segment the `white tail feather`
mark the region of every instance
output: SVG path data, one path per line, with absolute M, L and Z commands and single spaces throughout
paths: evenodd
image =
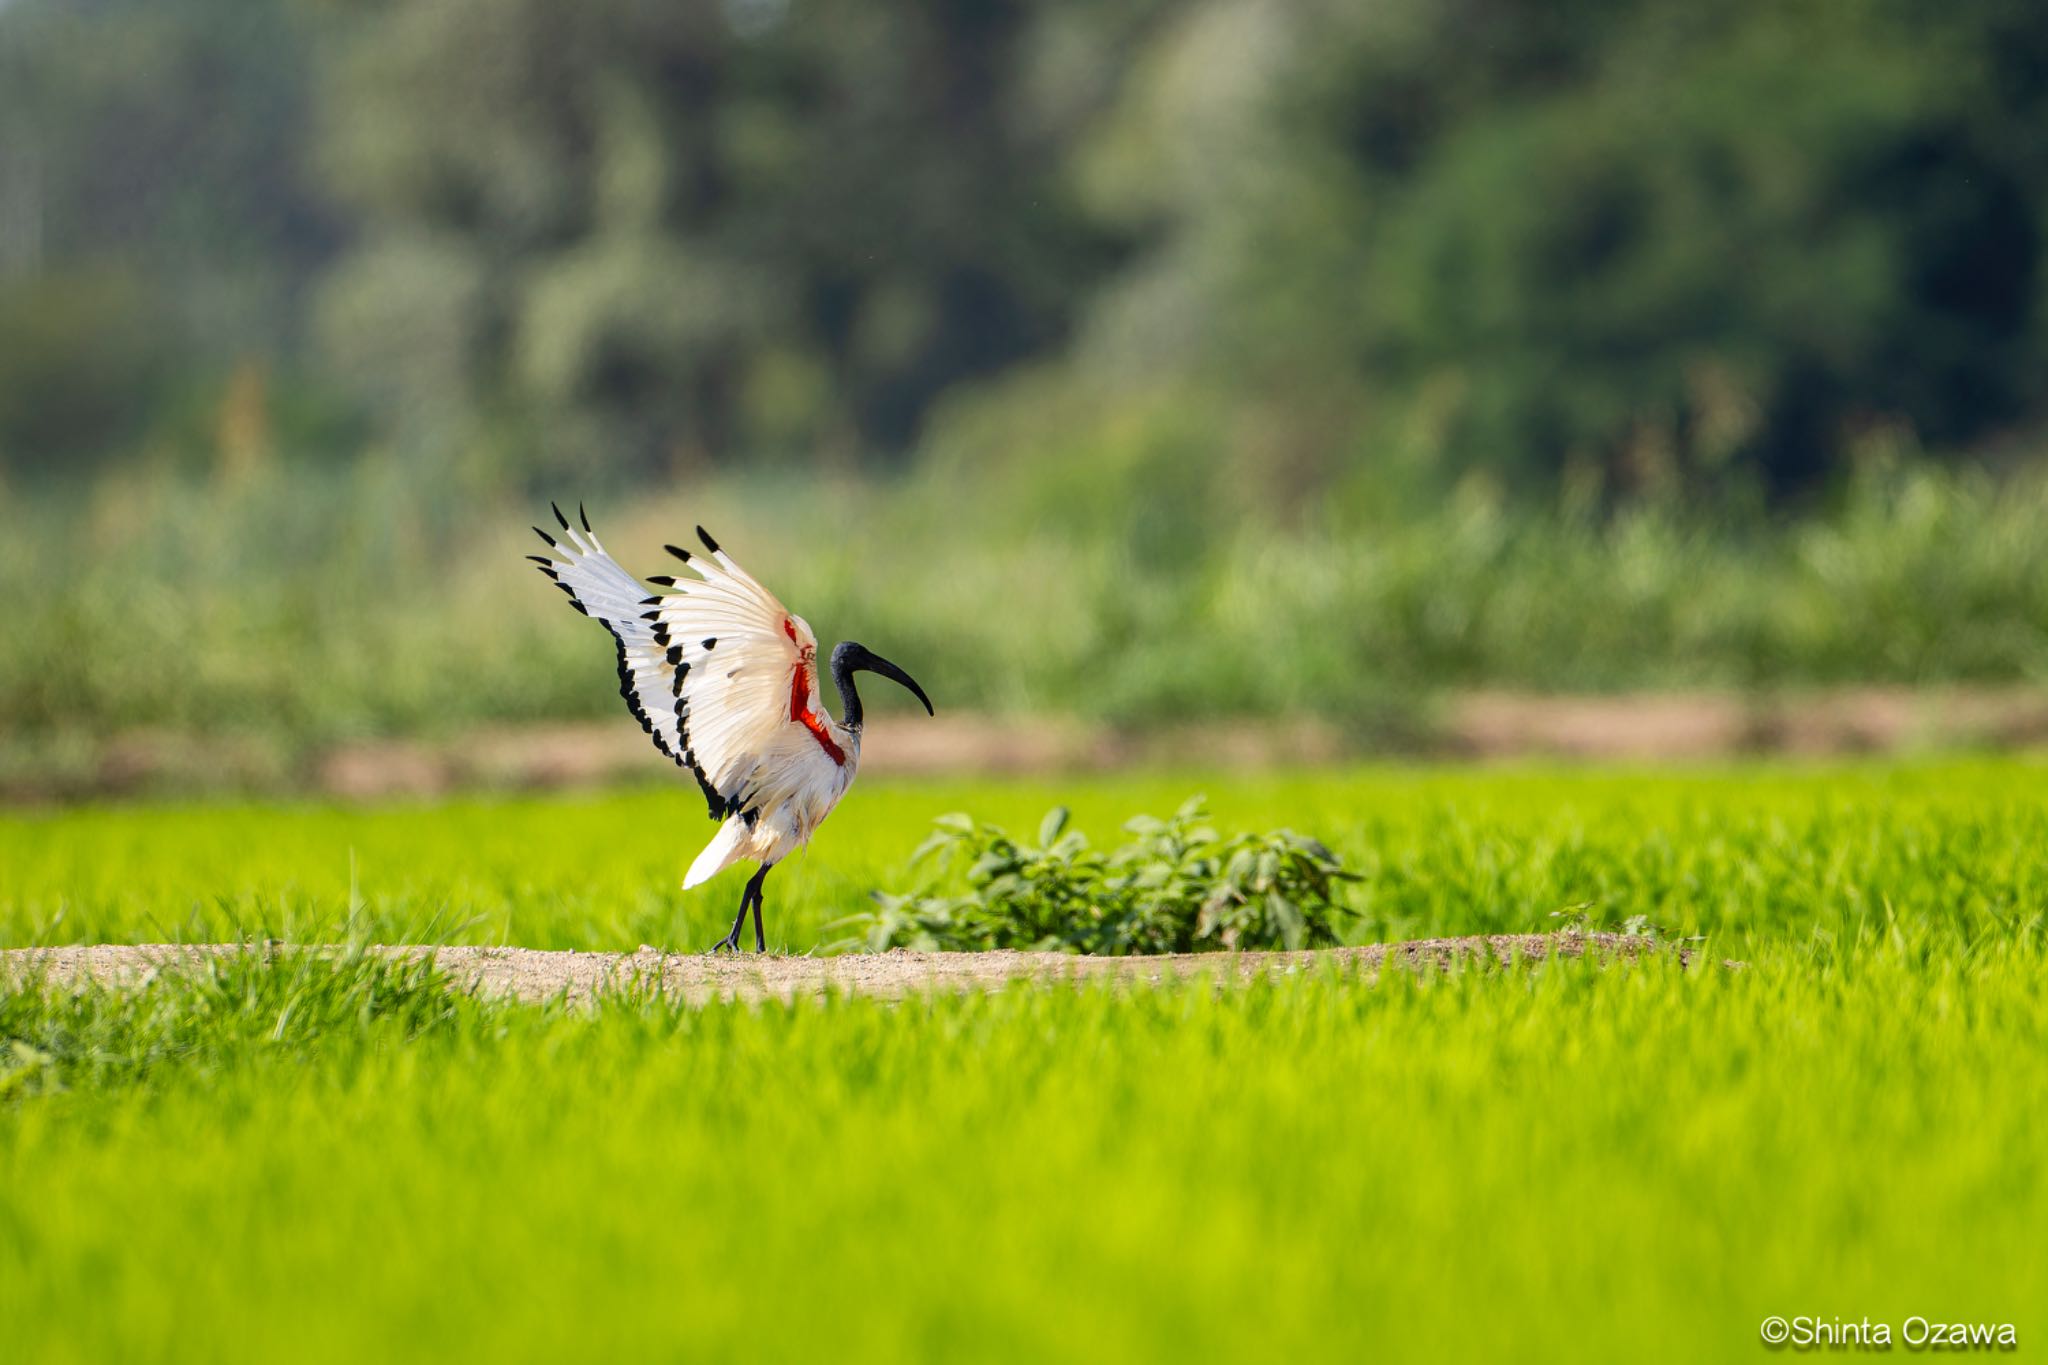
M 703 849 L 690 866 L 683 883 L 684 889 L 693 888 L 708 880 L 744 856 L 740 848 L 747 840 L 750 831 L 742 820 L 736 817 L 727 820 L 712 841 Z

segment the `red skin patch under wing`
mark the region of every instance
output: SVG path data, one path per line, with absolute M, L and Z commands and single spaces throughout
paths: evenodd
M 808 707 L 809 677 L 807 668 L 800 662 L 793 671 L 790 719 L 804 726 L 832 760 L 843 767 L 847 756 L 831 737 L 823 720 Z

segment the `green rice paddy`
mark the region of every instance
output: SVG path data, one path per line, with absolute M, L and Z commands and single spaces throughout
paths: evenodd
M 368 960 L 244 962 L 135 993 L 0 993 L 0 1356 L 9 1360 L 724 1359 L 1718 1359 L 1755 1357 L 1766 1316 L 1834 1321 L 2012 1323 L 2023 1351 L 2048 1330 L 2048 943 L 2048 769 L 2023 759 L 1862 766 L 1735 765 L 1672 775 L 1518 769 L 858 787 L 809 852 L 768 881 L 770 948 L 818 951 L 875 888 L 908 889 L 902 862 L 937 813 L 958 808 L 1026 830 L 1057 800 L 1095 835 L 1203 789 L 1222 827 L 1293 826 L 1324 838 L 1360 872 L 1354 940 L 1636 922 L 1697 942 L 1701 958 L 1347 979 L 1328 972 L 1236 989 L 1016 987 L 993 995 L 690 1008 L 625 994 L 585 1007 L 500 1003 L 449 992 L 432 974 Z M 688 791 L 390 807 L 149 806 L 0 816 L 0 944 L 247 938 L 478 942 L 613 949 L 702 947 L 725 929 L 740 877 L 683 894 L 679 874 L 710 829 Z

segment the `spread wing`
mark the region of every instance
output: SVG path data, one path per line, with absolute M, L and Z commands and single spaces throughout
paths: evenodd
M 617 646 L 620 691 L 629 708 L 662 753 L 686 767 L 685 745 L 675 711 L 671 669 L 649 623 L 642 619 L 648 590 L 611 559 L 589 527 L 587 516 L 579 509 L 582 531 L 571 526 L 558 507 L 553 509 L 565 537 L 561 542 L 538 527 L 533 528 L 561 559 L 529 555 L 569 598 L 572 606 L 606 626 Z
M 737 814 L 752 824 L 762 803 L 830 776 L 842 762 L 821 726 L 813 640 L 808 629 L 699 528 L 708 555 L 694 555 L 670 545 L 669 550 L 695 572 L 694 578 L 648 580 L 669 590 L 653 598 L 606 554 L 586 523 L 579 533 L 556 511 L 568 544 L 541 533 L 567 562 L 534 556 L 578 608 L 604 623 L 618 642 L 622 696 L 662 751 L 696 775 L 714 819 Z

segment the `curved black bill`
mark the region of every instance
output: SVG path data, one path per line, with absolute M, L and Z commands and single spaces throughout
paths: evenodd
M 854 646 L 846 651 L 852 656 L 846 659 L 848 670 L 862 670 L 874 672 L 895 682 L 907 689 L 923 704 L 929 715 L 936 715 L 933 705 L 920 685 L 905 671 L 893 663 L 860 646 Z

